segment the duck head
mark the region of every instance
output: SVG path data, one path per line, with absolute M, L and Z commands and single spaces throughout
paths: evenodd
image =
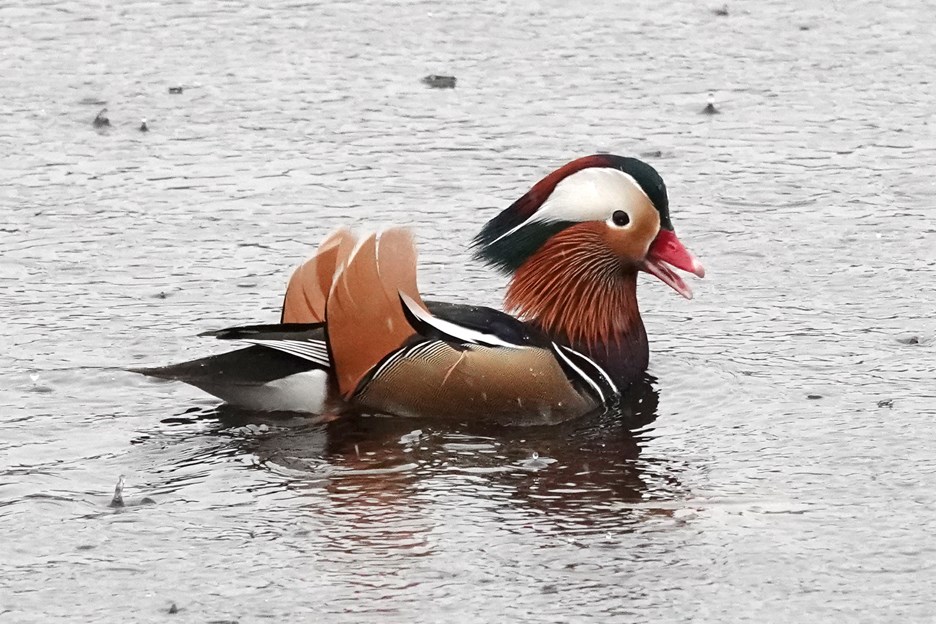
M 537 324 L 548 333 L 592 353 L 618 345 L 634 352 L 620 355 L 646 359 L 646 338 L 636 302 L 636 275 L 642 270 L 655 276 L 686 298 L 692 298 L 691 289 L 673 268 L 704 276 L 703 266 L 677 238 L 670 217 L 666 186 L 655 169 L 641 160 L 607 154 L 599 154 L 576 159 L 543 178 L 513 204 L 485 225 L 474 241 L 478 257 L 512 276 L 506 299 L 507 307 L 519 316 Z

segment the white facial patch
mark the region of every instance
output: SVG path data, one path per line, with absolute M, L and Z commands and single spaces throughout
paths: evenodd
M 535 222 L 545 223 L 567 221 L 573 222 L 604 221 L 609 220 L 616 210 L 623 210 L 631 214 L 631 208 L 638 199 L 650 199 L 632 176 L 618 169 L 607 167 L 589 167 L 568 176 L 558 183 L 553 191 L 536 212 L 521 224 L 511 229 L 497 238 L 492 243 L 507 237 L 529 224 Z

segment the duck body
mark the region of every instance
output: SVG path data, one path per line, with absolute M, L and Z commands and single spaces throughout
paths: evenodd
M 358 237 L 343 228 L 324 240 L 316 255 L 298 267 L 289 281 L 279 324 L 238 327 L 205 334 L 251 344 L 245 348 L 176 365 L 135 371 L 152 376 L 186 382 L 237 406 L 250 409 L 334 414 L 350 411 L 371 411 L 395 415 L 488 419 L 516 424 L 559 422 L 615 405 L 628 385 L 642 377 L 649 359 L 648 341 L 636 301 L 637 271 L 651 272 L 687 297 L 691 292 L 669 265 L 703 275 L 703 269 L 672 233 L 665 188 L 656 171 L 641 161 L 606 154 L 576 159 L 545 178 L 484 227 L 474 241 L 477 256 L 512 276 L 505 299 L 509 313 L 486 307 L 422 300 L 417 288 L 415 247 L 408 231 L 396 228 Z
M 253 410 L 331 413 L 354 408 L 407 416 L 444 416 L 462 419 L 480 415 L 493 420 L 516 422 L 523 413 L 536 422 L 557 422 L 592 411 L 614 400 L 616 390 L 611 380 L 573 351 L 553 341 L 538 328 L 492 308 L 428 301 L 425 306 L 435 320 L 465 331 L 463 338 L 415 320 L 417 332 L 370 370 L 349 402 L 342 398 L 336 381 L 325 323 L 295 323 L 238 327 L 203 334 L 221 339 L 252 343 L 249 347 L 165 367 L 137 370 L 145 375 L 191 384 L 233 405 Z M 487 337 L 479 339 L 471 339 L 469 331 Z

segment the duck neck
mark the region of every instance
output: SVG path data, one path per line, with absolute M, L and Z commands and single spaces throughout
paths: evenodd
M 637 270 L 624 266 L 610 253 L 595 245 L 569 245 L 561 250 L 548 243 L 518 268 L 509 286 L 505 302 L 507 309 L 523 319 L 539 327 L 553 340 L 587 355 L 608 372 L 621 388 L 646 370 L 649 358 L 647 337 L 639 311 L 636 294 Z

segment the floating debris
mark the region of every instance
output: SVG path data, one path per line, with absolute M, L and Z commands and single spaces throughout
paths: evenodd
M 906 336 L 898 338 L 897 340 L 900 344 L 909 345 L 916 345 L 920 343 L 919 337 L 915 335 L 909 335 L 911 336 Z
M 877 406 L 880 408 L 893 408 L 894 400 L 892 399 L 889 399 L 885 400 L 881 400 L 877 402 Z
M 182 94 L 183 92 L 183 87 L 181 86 L 174 86 L 168 88 L 168 92 L 171 94 Z
M 450 89 L 455 88 L 457 80 L 455 76 L 439 75 L 430 74 L 422 78 L 422 82 L 432 88 L 443 89 Z
M 818 400 L 823 398 L 823 396 L 818 394 L 808 394 L 806 399 L 814 400 Z
M 111 125 L 109 120 L 106 115 L 107 111 L 107 108 L 102 108 L 98 113 L 91 124 L 96 128 L 107 127 Z
M 113 498 L 109 506 L 115 508 L 121 508 L 125 506 L 123 498 L 123 491 L 125 483 L 125 475 L 120 475 L 116 486 Z
M 724 4 L 721 8 L 717 8 L 712 11 L 714 15 L 722 17 L 728 16 L 729 12 L 728 5 Z
M 721 112 L 714 106 L 714 93 L 709 92 L 708 101 L 707 105 L 703 108 L 701 112 L 702 114 L 711 115 L 719 114 Z
M 142 132 L 148 132 L 149 130 L 145 117 L 141 120 L 141 124 L 139 127 L 139 131 Z

